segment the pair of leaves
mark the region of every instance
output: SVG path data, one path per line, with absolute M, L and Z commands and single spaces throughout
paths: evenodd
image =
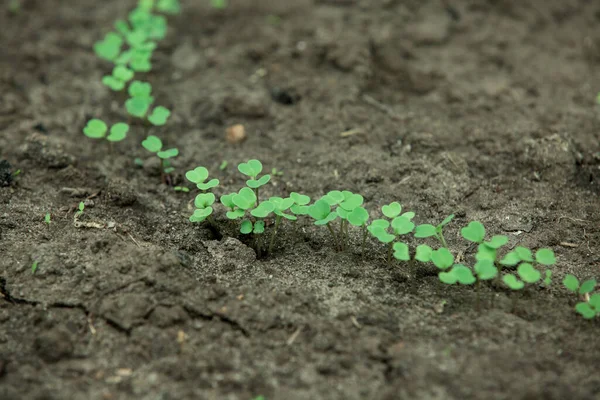
M 332 212 L 329 202 L 322 198 L 321 198 L 308 208 L 308 214 L 311 218 L 315 219 L 315 225 L 325 225 L 335 220 L 338 216 L 337 212 Z
M 244 220 L 241 225 L 240 228 L 240 232 L 243 234 L 248 234 L 252 233 L 256 234 L 260 234 L 264 233 L 265 227 L 264 221 L 256 221 L 253 225 L 252 221 L 248 220 Z
M 528 248 L 518 246 L 512 251 L 506 254 L 500 262 L 500 264 L 508 266 L 514 266 L 521 262 L 533 263 L 534 261 L 541 265 L 550 266 L 556 264 L 556 259 L 553 251 L 547 248 L 543 248 L 536 251 L 534 259 L 533 254 Z
M 504 283 L 512 290 L 520 290 L 524 288 L 525 283 L 535 283 L 541 280 L 541 274 L 538 270 L 534 268 L 532 264 L 524 262 L 520 264 L 517 270 L 518 277 L 513 274 L 504 275 L 503 278 Z
M 150 135 L 142 142 L 142 146 L 147 150 L 152 153 L 156 153 L 158 157 L 164 160 L 175 157 L 179 154 L 179 150 L 177 148 L 173 148 L 166 150 L 162 151 L 162 147 L 163 145 L 161 140 L 156 136 Z
M 290 207 L 290 211 L 296 215 L 308 215 L 309 209 L 310 197 L 305 195 L 300 194 L 295 192 L 290 193 L 290 197 L 295 203 Z
M 452 269 L 448 271 L 440 272 L 438 276 L 441 282 L 451 285 L 458 283 L 464 285 L 470 285 L 476 282 L 476 279 L 471 270 L 467 267 L 461 264 L 455 264 Z
M 117 33 L 111 32 L 105 35 L 103 40 L 99 41 L 94 44 L 94 50 L 96 54 L 99 57 L 106 60 L 111 61 L 115 60 L 119 56 L 123 43 L 123 39 Z
M 588 302 L 581 302 L 577 304 L 575 308 L 577 312 L 587 319 L 591 319 L 600 314 L 600 293 L 594 293 L 590 298 Z
M 598 282 L 594 279 L 587 280 L 580 284 L 579 280 L 575 276 L 571 274 L 567 274 L 564 279 L 563 283 L 566 288 L 572 292 L 582 295 L 589 293 L 593 291 L 597 283 Z
M 110 88 L 114 91 L 119 91 L 124 89 L 126 83 L 133 79 L 134 72 L 125 66 L 123 65 L 117 65 L 113 68 L 112 75 L 104 76 L 102 79 L 102 83 L 106 86 Z
M 88 137 L 94 139 L 99 139 L 104 138 L 111 142 L 116 142 L 121 141 L 126 138 L 127 133 L 129 130 L 129 125 L 125 123 L 117 123 L 112 126 L 108 135 L 108 127 L 104 121 L 97 119 L 91 119 L 86 125 L 83 130 L 83 133 Z
M 187 171 L 185 175 L 188 180 L 196 184 L 199 190 L 205 191 L 217 186 L 219 183 L 219 179 L 212 179 L 207 182 L 204 181 L 208 178 L 209 174 L 208 170 L 204 167 L 200 166 L 191 171 Z

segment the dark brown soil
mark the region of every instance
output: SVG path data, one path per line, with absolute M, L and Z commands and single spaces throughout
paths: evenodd
M 159 130 L 136 126 L 129 138 L 110 154 L 106 145 L 85 138 L 80 131 L 91 116 L 116 122 L 125 118 L 121 98 L 102 86 L 99 79 L 111 69 L 91 51 L 92 45 L 134 6 L 134 1 L 26 0 L 17 16 L 0 9 L 0 157 L 22 171 L 9 186 L 0 188 L 0 399 L 251 399 L 259 395 L 271 399 L 600 399 L 600 321 L 585 321 L 572 310 L 576 299 L 560 286 L 565 272 L 585 278 L 599 276 L 599 161 L 600 111 L 594 100 L 600 86 L 600 2 L 580 0 L 486 1 L 356 0 L 233 0 L 224 12 L 210 9 L 208 0 L 183 1 L 184 14 L 170 19 L 169 37 L 160 43 L 148 81 L 153 82 L 158 102 L 175 110 L 171 122 Z M 459 228 L 480 219 L 492 234 L 508 234 L 511 246 L 550 247 L 557 253 L 554 286 L 525 290 L 512 313 L 512 295 L 500 287 L 484 286 L 482 312 L 476 312 L 473 288 L 443 286 L 432 268 L 399 264 L 387 267 L 382 246 L 369 240 L 365 260 L 357 250 L 335 253 L 327 231 L 302 221 L 296 234 L 287 226 L 272 257 L 260 259 L 228 225 L 218 207 L 219 232 L 188 221 L 194 194 L 178 193 L 160 183 L 156 164 L 139 143 L 150 132 L 182 150 L 174 181 L 185 184 L 182 171 L 204 164 L 221 182 L 217 195 L 240 189 L 244 181 L 234 166 L 250 158 L 261 158 L 266 168 L 285 171 L 264 189 L 265 196 L 300 191 L 315 198 L 334 188 L 362 193 L 373 218 L 382 205 L 396 200 L 415 212 L 418 223 L 437 222 L 452 212 L 458 216 L 446 231 L 451 250 L 470 256 L 474 250 L 458 237 Z M 225 142 L 224 129 L 239 122 L 245 126 L 249 139 L 235 147 Z M 101 228 L 73 226 L 73 208 L 83 199 L 87 205 L 81 220 Z M 53 215 L 50 227 L 42 222 L 47 211 Z M 224 172 L 217 168 L 223 159 L 230 163 Z M 134 165 L 136 156 L 145 159 L 144 167 Z

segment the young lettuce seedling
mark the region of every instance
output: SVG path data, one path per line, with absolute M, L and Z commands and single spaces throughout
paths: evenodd
M 205 192 L 219 185 L 219 180 L 215 179 L 205 182 L 209 175 L 208 170 L 204 167 L 199 166 L 193 170 L 187 171 L 185 175 L 187 179 L 196 185 L 203 193 L 198 194 L 195 199 L 195 205 L 196 209 L 190 219 L 191 222 L 201 222 L 207 219 L 211 224 L 215 225 L 210 216 L 213 212 L 213 205 L 215 201 L 215 195 L 212 193 L 207 193 Z
M 45 214 L 44 221 L 47 224 L 48 228 L 49 228 L 51 224 L 51 215 L 49 212 Z
M 258 179 L 259 174 L 261 173 L 263 168 L 262 163 L 258 160 L 252 159 L 245 163 L 240 163 L 238 166 L 238 170 L 243 174 L 251 178 L 246 181 L 246 185 L 250 188 L 254 190 L 256 197 L 259 198 L 259 188 L 264 185 L 268 183 L 271 177 L 269 174 L 264 175 Z
M 94 44 L 94 50 L 97 56 L 108 61 L 114 61 L 120 54 L 123 43 L 123 39 L 117 33 L 111 32 L 107 33 L 103 40 L 99 41 Z
M 373 220 L 367 229 L 371 234 L 381 242 L 388 245 L 387 262 L 391 264 L 392 251 L 395 258 L 402 261 L 409 261 L 410 257 L 408 245 L 402 242 L 398 242 L 394 243 L 398 236 L 408 234 L 414 230 L 415 225 L 412 221 L 416 213 L 412 212 L 406 212 L 401 215 L 402 207 L 397 201 L 392 203 L 382 206 L 381 210 L 385 217 L 391 220 L 391 224 L 387 219 L 379 219 Z M 392 233 L 387 232 L 390 227 L 392 228 Z
M 332 207 L 336 207 L 335 211 L 340 218 L 339 240 L 341 246 L 341 250 L 344 250 L 349 241 L 348 224 L 349 224 L 348 217 L 354 210 L 362 206 L 364 199 L 360 194 L 355 194 L 347 190 L 342 191 L 331 191 L 323 197 Z
M 580 284 L 579 280 L 573 275 L 567 274 L 563 281 L 564 286 L 570 291 L 584 297 L 585 301 L 577 303 L 575 307 L 575 310 L 586 319 L 591 319 L 600 314 L 600 293 L 596 293 L 590 296 L 590 293 L 595 289 L 597 282 L 595 279 L 590 279 L 585 281 Z
M 318 200 L 308 208 L 308 215 L 315 220 L 314 224 L 318 226 L 326 226 L 331 234 L 336 248 L 341 249 L 338 243 L 336 235 L 332 228 L 331 224 L 338 216 L 337 212 L 332 211 L 329 202 L 322 198 Z
M 585 281 L 580 284 L 579 280 L 575 276 L 571 274 L 567 274 L 563 281 L 564 286 L 570 291 L 577 294 L 581 295 L 585 295 L 591 293 L 594 289 L 597 283 L 596 279 L 590 279 Z
M 123 90 L 127 82 L 134 78 L 134 72 L 125 66 L 121 65 L 118 65 L 113 68 L 112 75 L 107 75 L 102 78 L 102 83 L 114 91 L 119 91 Z
M 179 150 L 177 148 L 173 148 L 166 150 L 162 150 L 163 144 L 161 140 L 157 136 L 150 135 L 142 142 L 142 146 L 148 151 L 157 155 L 161 161 L 161 181 L 166 184 L 167 178 L 171 172 L 175 171 L 174 170 L 170 163 L 170 159 L 175 157 L 179 154 Z
M 582 315 L 586 319 L 591 319 L 599 315 L 600 315 L 600 293 L 596 293 L 590 296 L 588 302 L 581 302 L 577 304 L 575 308 L 578 313 Z
M 428 224 L 423 224 L 416 226 L 414 236 L 416 238 L 421 238 L 434 237 L 439 240 L 443 247 L 448 248 L 446 241 L 443 234 L 443 229 L 447 224 L 451 222 L 454 217 L 454 214 L 451 214 L 442 221 L 439 225 L 435 226 Z
M 125 106 L 128 113 L 133 116 L 139 118 L 144 118 L 154 101 L 154 97 L 151 95 L 152 91 L 152 86 L 150 83 L 138 81 L 136 80 L 131 83 L 128 89 L 128 92 L 131 97 L 125 102 Z
M 275 238 L 280 224 L 283 218 L 293 221 L 297 220 L 297 216 L 286 213 L 287 210 L 294 205 L 294 199 L 290 198 L 272 197 L 268 200 L 273 206 L 273 212 L 276 216 L 275 224 L 268 249 L 268 254 L 271 254 L 273 247 Z
M 125 139 L 129 130 L 129 125 L 125 123 L 116 123 L 111 127 L 109 132 L 107 124 L 103 121 L 99 119 L 91 119 L 86 125 L 83 130 L 83 133 L 88 137 L 94 139 L 100 139 L 104 138 L 111 143 L 121 141 Z

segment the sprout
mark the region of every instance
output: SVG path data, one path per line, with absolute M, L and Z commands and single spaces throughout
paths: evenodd
M 212 205 L 214 204 L 215 200 L 215 195 L 212 193 L 201 193 L 196 196 L 194 203 L 196 209 L 193 214 L 188 218 L 192 222 L 201 222 L 207 219 L 212 223 L 210 216 L 213 211 Z
M 124 89 L 126 83 L 132 79 L 135 73 L 125 66 L 121 65 L 116 65 L 112 72 L 112 75 L 104 76 L 102 80 L 102 83 L 110 88 L 114 91 L 119 91 Z
M 597 282 L 595 279 L 591 279 L 587 280 L 580 284 L 579 280 L 575 276 L 571 274 L 567 274 L 563 281 L 564 286 L 570 291 L 574 293 L 578 293 L 579 295 L 583 295 L 591 293 L 595 288 Z
M 115 60 L 120 54 L 123 43 L 123 39 L 117 33 L 111 32 L 105 35 L 103 40 L 99 41 L 94 44 L 94 50 L 97 56 L 101 58 L 106 60 L 111 61 Z
M 146 114 L 150 106 L 154 101 L 154 97 L 152 95 L 151 97 L 152 87 L 150 83 L 138 81 L 133 81 L 129 87 L 128 92 L 131 97 L 125 102 L 125 106 L 129 114 L 142 119 Z
M 294 205 L 294 200 L 291 198 L 271 197 L 268 202 L 273 208 L 271 211 L 276 215 L 276 219 L 275 224 L 273 231 L 268 249 L 268 253 L 271 254 L 274 243 L 275 237 L 282 219 L 283 218 L 294 221 L 298 218 L 294 215 L 288 214 L 284 212 Z M 261 206 L 268 203 L 266 202 L 261 204 Z
M 44 218 L 44 222 L 46 223 L 49 228 L 51 224 L 51 215 L 50 213 L 46 213 Z
M 309 196 L 303 195 L 296 192 L 290 193 L 290 197 L 294 202 L 290 209 L 293 214 L 298 215 L 308 215 L 309 206 L 308 205 L 311 200 Z
M 218 169 L 222 171 L 226 169 L 228 165 L 228 161 L 224 160 L 223 160 L 220 165 Z
M 219 179 L 212 179 L 207 182 L 204 181 L 208 178 L 209 174 L 208 170 L 204 167 L 201 166 L 186 172 L 185 176 L 188 180 L 197 185 L 198 189 L 205 191 L 217 186 L 219 183 Z
M 410 259 L 404 249 L 409 247 L 405 243 L 404 246 L 396 245 L 393 243 L 398 236 L 408 234 L 414 230 L 415 225 L 412 221 L 415 215 L 414 211 L 401 214 L 402 210 L 402 206 L 397 202 L 393 202 L 389 204 L 382 206 L 381 210 L 385 217 L 391 219 L 391 222 L 385 219 L 376 219 L 368 226 L 367 230 L 382 243 L 388 244 L 387 261 L 390 265 L 392 253 L 396 259 L 407 261 Z M 387 230 L 392 227 L 392 234 Z M 394 250 L 394 246 L 399 250 Z
M 238 170 L 243 174 L 251 178 L 246 181 L 247 186 L 253 189 L 257 198 L 258 198 L 259 194 L 259 188 L 264 185 L 268 183 L 271 177 L 269 174 L 261 176 L 263 177 L 258 178 L 258 176 L 262 171 L 263 167 L 261 162 L 257 160 L 253 159 L 245 163 L 238 164 Z
M 362 227 L 362 233 L 363 231 L 362 237 L 361 256 L 364 257 L 365 246 L 367 234 L 367 224 L 369 217 L 368 211 L 362 207 L 358 207 L 353 210 L 347 215 L 347 221 L 352 225 L 358 227 Z M 394 255 L 396 256 L 396 252 Z
M 442 221 L 439 225 L 435 226 L 428 224 L 424 224 L 416 226 L 414 236 L 417 238 L 436 237 L 441 243 L 443 247 L 448 247 L 445 239 L 443 235 L 443 230 L 444 226 L 451 222 L 454 217 L 454 214 L 451 214 Z
M 174 169 L 170 163 L 170 159 L 178 156 L 179 152 L 178 148 L 173 148 L 165 150 L 162 150 L 163 144 L 161 140 L 157 136 L 150 135 L 142 142 L 142 146 L 148 151 L 157 155 L 161 161 L 161 180 L 166 184 L 166 175 L 167 175 L 174 171 Z
M 116 123 L 111 127 L 109 133 L 106 123 L 101 120 L 97 119 L 91 119 L 86 125 L 83 130 L 83 133 L 88 137 L 94 139 L 100 139 L 104 138 L 110 142 L 116 142 L 124 140 L 129 130 L 129 125 L 125 123 Z
M 600 293 L 596 293 L 591 296 L 587 302 L 581 302 L 577 304 L 575 308 L 578 313 L 582 315 L 586 319 L 591 319 L 600 314 Z
M 149 122 L 156 126 L 160 126 L 164 125 L 171 114 L 171 112 L 166 108 L 162 106 L 157 106 L 159 107 L 154 108 L 152 112 L 149 116 L 148 118 Z
M 328 229 L 332 236 L 335 244 L 338 246 L 337 239 L 332 227 L 331 224 L 339 215 L 335 212 L 331 211 L 331 207 L 328 201 L 322 198 L 321 198 L 308 208 L 308 215 L 315 220 L 314 224 L 318 226 L 325 225 Z

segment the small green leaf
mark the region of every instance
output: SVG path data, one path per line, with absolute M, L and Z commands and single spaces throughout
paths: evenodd
M 475 257 L 478 261 L 484 260 L 488 260 L 495 261 L 496 259 L 497 254 L 497 250 L 489 247 L 484 243 L 480 243 L 482 244 L 479 244 L 477 253 Z
M 194 203 L 196 208 L 205 208 L 212 205 L 215 201 L 215 195 L 211 193 L 202 193 L 197 195 L 195 199 L 195 203 Z
M 180 151 L 176 148 L 173 148 L 157 152 L 157 156 L 162 159 L 167 159 L 172 158 L 178 156 L 179 152 Z
M 378 239 L 381 242 L 386 244 L 391 242 L 396 239 L 394 235 L 390 234 L 384 229 L 378 226 L 376 226 L 370 231 L 372 235 Z
M 447 272 L 440 272 L 438 276 L 441 282 L 449 285 L 453 285 L 457 283 L 458 279 L 456 275 L 454 274 L 454 270 L 451 270 Z
M 368 227 L 368 230 L 371 231 L 372 229 L 381 228 L 385 230 L 385 229 L 389 228 L 390 224 L 389 221 L 382 219 L 376 219 L 375 221 L 374 219 Z
M 347 211 L 352 211 L 363 204 L 364 200 L 363 196 L 358 194 L 351 194 L 350 196 L 340 203 L 340 207 Z
M 596 310 L 589 305 L 589 304 L 585 302 L 581 302 L 576 304 L 575 309 L 578 313 L 582 315 L 585 319 L 591 319 L 595 317 L 596 315 Z
M 187 179 L 193 183 L 202 183 L 208 178 L 209 174 L 207 168 L 200 166 L 198 167 L 197 167 L 193 170 L 187 171 L 185 174 L 186 179 Z
M 523 263 L 519 265 L 517 271 L 519 276 L 524 282 L 529 283 L 534 283 L 538 282 L 541 278 L 541 273 L 530 264 L 528 263 Z
M 579 288 L 579 281 L 575 276 L 571 274 L 567 274 L 564 279 L 563 283 L 566 288 L 572 292 L 577 293 L 577 292 Z
M 405 243 L 397 242 L 393 244 L 393 246 L 394 254 L 393 254 L 396 259 L 403 261 L 408 261 L 410 260 L 409 247 Z
M 37 272 L 39 262 L 38 260 L 34 260 L 34 262 L 32 264 L 31 268 L 32 274 L 35 274 L 36 270 Z
M 402 209 L 401 205 L 397 202 L 393 202 L 388 205 L 383 205 L 382 210 L 383 214 L 388 218 L 392 219 L 400 215 Z
M 220 197 L 220 201 L 225 207 L 233 209 L 235 206 L 235 204 L 233 202 L 233 198 L 236 194 L 237 193 L 233 193 L 229 194 L 223 195 Z
M 495 235 L 497 236 L 493 236 L 491 240 L 483 243 L 486 245 L 486 246 L 493 249 L 497 249 L 505 245 L 508 241 L 508 237 L 503 235 Z
M 125 123 L 117 123 L 112 126 L 110 130 L 110 134 L 107 136 L 107 140 L 111 142 L 118 142 L 124 140 L 129 130 L 129 125 Z
M 211 180 L 205 183 L 198 183 L 197 186 L 199 190 L 205 191 L 215 187 L 218 186 L 219 182 L 219 180 L 217 179 L 211 179 Z
M 102 120 L 96 119 L 91 119 L 83 129 L 83 133 L 88 137 L 95 139 L 103 138 L 105 136 L 108 129 L 107 125 Z
M 124 82 L 128 82 L 129 81 L 133 78 L 134 74 L 135 73 L 128 68 L 122 65 L 118 65 L 116 66 L 115 66 L 112 72 L 112 76 L 120 81 Z
M 186 192 L 186 193 L 190 191 L 191 190 L 187 187 L 183 186 L 176 186 L 172 188 L 174 189 L 172 190 L 182 192 Z
M 122 81 L 112 76 L 106 76 L 102 77 L 102 83 L 109 88 L 114 91 L 119 91 L 123 90 L 125 86 L 125 82 Z
M 180 13 L 181 9 L 180 3 L 179 0 L 158 0 L 156 7 L 157 7 L 158 11 L 170 14 L 176 14 Z M 225 0 L 220 0 L 223 1 Z
M 123 43 L 123 39 L 117 34 L 113 32 L 106 34 L 106 35 L 102 41 L 99 41 L 94 44 L 94 51 L 99 57 L 109 61 L 113 61 L 116 57 L 117 58 L 121 50 L 121 47 Z
M 401 235 L 409 233 L 413 231 L 415 224 L 407 218 L 401 216 L 393 219 L 391 223 L 392 228 L 396 235 Z
M 269 200 L 273 205 L 274 207 L 274 211 L 282 212 L 288 209 L 294 204 L 294 200 L 290 198 L 272 197 L 270 197 Z
M 267 174 L 258 179 L 258 182 L 259 186 L 262 186 L 266 184 L 270 181 L 271 176 L 268 174 Z
M 467 267 L 463 265 L 458 264 L 453 266 L 452 271 L 453 274 L 456 278 L 458 283 L 465 285 L 470 285 L 476 282 L 476 278 L 473 275 L 472 271 Z
M 401 217 L 407 218 L 407 219 L 411 220 L 417 215 L 413 212 L 406 212 L 402 214 L 401 213 Z
M 596 313 L 600 313 L 600 293 L 596 293 L 592 295 L 591 295 L 589 300 L 588 303 L 595 309 Z
M 227 168 L 228 164 L 229 163 L 225 160 L 223 160 L 220 165 L 219 168 L 219 170 L 223 171 L 224 170 Z
M 440 227 L 440 228 L 446 225 L 452 221 L 455 216 L 456 215 L 452 214 L 448 216 L 437 226 Z
M 142 142 L 142 146 L 147 150 L 150 152 L 155 153 L 159 152 L 162 148 L 162 141 L 157 137 L 158 136 L 150 135 Z
M 552 281 L 552 271 L 550 270 L 546 270 L 545 273 L 544 284 L 546 287 L 550 286 L 550 285 Z
M 137 97 L 150 98 L 152 90 L 152 85 L 149 83 L 136 80 L 131 83 L 128 89 L 128 92 L 131 97 Z
M 519 256 L 516 251 L 513 251 L 508 253 L 504 256 L 500 262 L 501 265 L 512 266 L 514 266 L 518 264 L 521 260 Z
M 204 207 L 206 208 L 196 209 L 191 217 L 189 218 L 191 222 L 200 222 L 204 221 L 207 217 L 211 215 L 213 211 L 213 207 Z
M 597 281 L 594 279 L 589 279 L 591 280 L 587 280 L 582 283 L 579 289 L 579 294 L 582 294 L 591 293 L 594 289 L 596 285 Z
M 433 250 L 430 246 L 422 244 L 417 246 L 416 251 L 415 259 L 421 262 L 427 262 L 431 261 Z
M 536 255 L 536 261 L 540 264 L 548 266 L 553 265 L 557 262 L 556 261 L 554 253 L 551 249 L 545 248 L 537 250 Z
M 431 255 L 431 259 L 436 266 L 440 269 L 445 270 L 454 264 L 454 257 L 448 249 L 444 248 L 440 248 L 440 249 L 433 251 Z
M 290 198 L 294 199 L 294 203 L 300 206 L 302 206 L 307 205 L 310 201 L 310 197 L 305 195 L 300 194 L 295 192 L 291 192 L 290 194 Z
M 126 100 L 125 105 L 127 112 L 131 115 L 139 118 L 143 118 L 146 114 L 149 108 L 151 103 L 149 99 L 144 97 L 133 97 Z
M 328 192 L 325 196 L 322 197 L 323 200 L 327 201 L 330 206 L 334 206 L 338 204 L 339 204 L 345 200 L 345 197 L 343 192 L 336 190 Z
M 270 213 L 274 211 L 275 207 L 274 206 L 271 202 L 267 201 L 262 201 L 256 208 L 251 211 L 251 215 L 258 218 L 263 218 L 267 217 Z
M 414 236 L 417 238 L 425 238 L 435 236 L 437 235 L 436 227 L 430 224 L 424 224 L 416 226 Z
M 152 112 L 148 117 L 149 122 L 156 126 L 160 126 L 165 125 L 167 121 L 171 114 L 170 110 L 162 106 L 159 106 L 154 108 Z
M 309 216 L 318 221 L 323 220 L 330 214 L 331 208 L 328 202 L 322 199 L 316 201 L 313 205 L 309 207 L 308 214 Z
M 255 194 L 253 190 L 244 186 L 238 193 L 233 196 L 232 200 L 235 205 L 243 210 L 247 210 L 254 207 L 256 203 L 257 199 Z
M 244 216 L 245 213 L 244 210 L 236 209 L 238 210 L 232 211 L 228 211 L 226 214 L 227 218 L 233 220 L 237 219 Z
M 309 206 L 305 205 L 299 205 L 295 204 L 290 208 L 291 212 L 292 212 L 297 215 L 308 215 L 309 211 Z
M 254 225 L 253 233 L 257 234 L 261 234 L 264 233 L 265 227 L 265 222 L 263 221 L 256 221 Z
M 515 290 L 519 290 L 523 289 L 524 285 L 524 283 L 523 282 L 518 280 L 514 275 L 510 274 L 503 276 L 503 281 L 510 289 Z
M 240 227 L 240 232 L 243 234 L 249 234 L 251 233 L 253 229 L 253 225 L 251 221 L 249 220 L 243 220 Z
M 347 218 L 348 222 L 354 226 L 358 226 L 357 227 L 365 225 L 368 220 L 369 216 L 368 212 L 365 208 L 361 207 L 356 207 L 358 208 L 353 209 L 353 211 L 348 214 Z
M 468 226 L 461 229 L 461 235 L 467 240 L 477 243 L 481 243 L 485 236 L 485 229 L 482 223 L 478 221 L 471 221 Z
M 519 246 L 517 246 L 514 250 L 517 254 L 519 257 L 521 261 L 529 262 L 533 262 L 533 256 L 531 250 L 525 247 Z
M 262 163 L 259 161 L 254 159 L 252 160 L 247 161 L 249 162 L 239 164 L 238 166 L 238 170 L 243 174 L 248 176 L 254 179 L 255 178 L 260 174 L 263 168 Z
M 492 279 L 498 275 L 498 271 L 494 264 L 492 260 L 482 260 L 475 263 L 474 269 L 477 275 L 480 280 L 488 280 Z

